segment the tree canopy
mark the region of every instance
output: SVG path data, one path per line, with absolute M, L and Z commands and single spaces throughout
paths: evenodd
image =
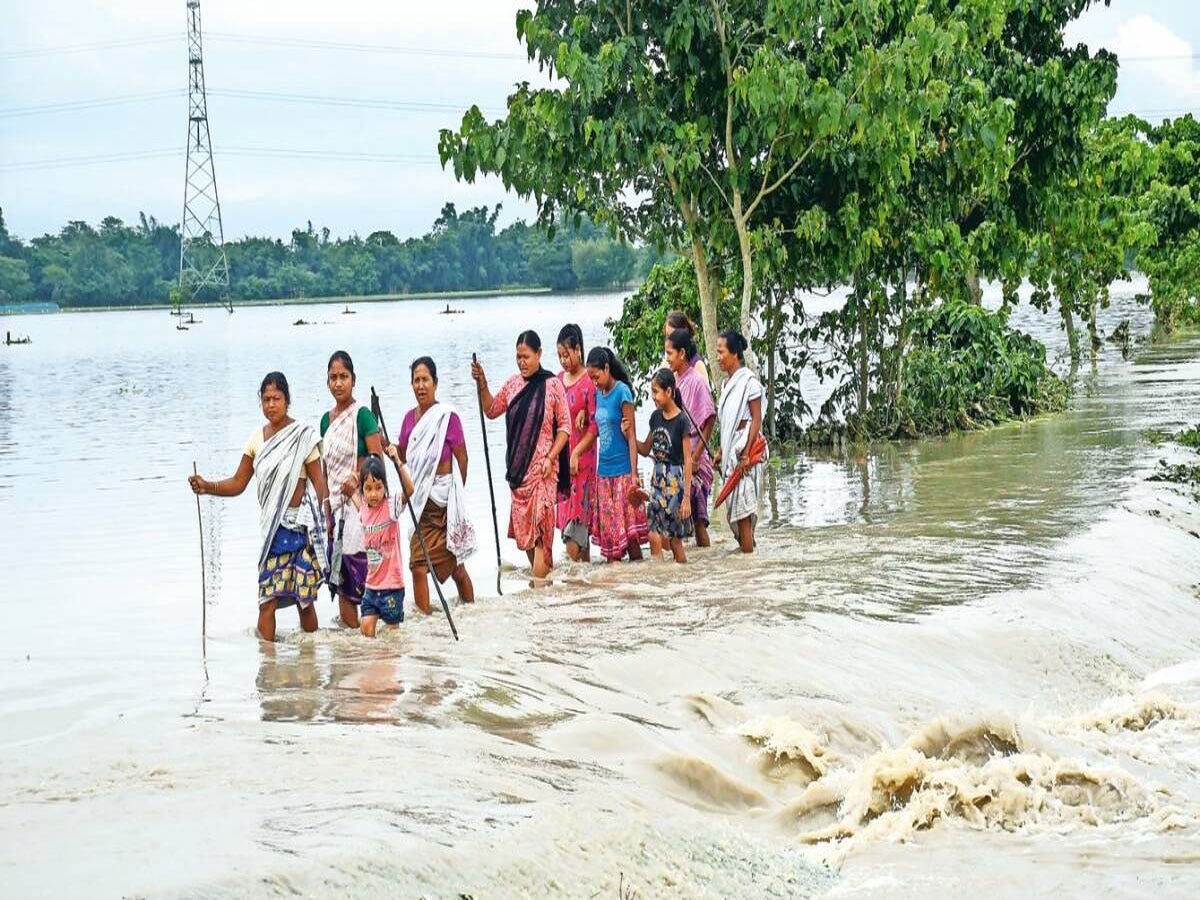
M 549 240 L 543 231 L 518 222 L 497 231 L 498 208 L 477 207 L 460 212 L 448 202 L 426 236 L 401 240 L 388 231 L 333 240 L 328 229 L 315 230 L 311 223 L 292 231 L 290 240 L 252 236 L 226 244 L 231 274 L 231 295 L 234 301 L 496 289 L 502 287 L 545 287 L 557 290 L 616 288 L 644 276 L 658 256 L 652 249 L 629 247 L 586 219 Z M 71 221 L 57 234 L 36 238 L 27 246 L 9 234 L 0 212 L 0 304 L 44 300 L 68 306 L 120 305 L 167 302 L 179 275 L 179 229 L 142 214 L 136 227 L 107 216 L 96 228 L 83 221 Z

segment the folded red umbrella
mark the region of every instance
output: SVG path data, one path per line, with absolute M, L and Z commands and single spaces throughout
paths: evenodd
M 743 474 L 743 470 L 739 466 L 726 479 L 719 493 L 714 505 L 714 509 L 720 506 L 727 498 L 739 482 Z M 753 465 L 761 462 L 766 458 L 767 446 L 765 438 L 760 431 L 751 445 L 749 451 L 749 464 Z

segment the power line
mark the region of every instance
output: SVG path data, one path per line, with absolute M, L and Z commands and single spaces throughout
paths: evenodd
M 68 112 L 147 102 L 170 98 L 178 98 L 186 96 L 186 90 L 177 89 L 124 95 L 120 95 L 104 98 L 85 99 L 22 107 L 0 109 L 0 118 L 8 118 Z
M 178 42 L 182 38 L 182 34 L 162 34 L 65 45 L 27 48 L 21 50 L 0 52 L 0 60 L 15 59 L 22 59 L 61 54 L 71 54 L 96 50 L 122 49 L 174 42 Z
M 308 39 L 212 32 L 210 36 L 220 41 L 272 46 L 405 55 L 499 60 L 528 60 L 526 55 L 489 51 L 476 51 L 459 48 L 448 49 L 389 45 L 370 43 L 355 43 Z
M 65 157 L 17 162 L 0 162 L 0 171 L 33 171 L 45 169 L 63 168 L 107 163 L 149 159 L 183 155 L 183 148 L 162 148 L 158 149 Z
M 260 100 L 328 106 L 425 112 L 463 112 L 472 105 L 468 103 L 461 104 L 442 102 L 432 102 L 378 98 L 338 97 L 241 89 L 212 89 L 208 94 L 236 99 Z M 482 108 L 489 112 L 505 112 L 500 107 Z
M 241 100 L 293 103 L 311 105 L 418 112 L 461 112 L 471 107 L 469 103 L 430 102 L 381 98 L 339 97 L 242 89 L 209 89 L 208 95 Z M 178 98 L 187 95 L 182 89 L 67 101 L 23 107 L 0 109 L 0 118 L 9 118 L 80 111 Z M 483 111 L 503 114 L 503 108 L 489 107 Z
M 450 48 L 413 47 L 370 43 L 345 42 L 248 34 L 209 32 L 205 36 L 219 43 L 225 43 L 385 54 L 394 55 L 495 60 L 528 60 L 525 54 Z M 91 51 L 133 48 L 179 41 L 183 35 L 164 34 L 57 46 L 25 48 L 21 50 L 0 52 L 0 60 L 14 60 L 61 54 L 70 54 Z
M 385 163 L 398 163 L 414 165 L 441 165 L 437 159 L 427 155 L 346 151 L 330 149 L 298 149 L 294 148 L 225 146 L 214 148 L 214 154 L 221 157 L 234 157 L 268 159 L 314 160 L 332 160 L 350 162 Z M 0 172 L 35 171 L 154 159 L 178 157 L 184 154 L 183 148 L 156 148 L 152 149 L 12 162 L 0 162 Z

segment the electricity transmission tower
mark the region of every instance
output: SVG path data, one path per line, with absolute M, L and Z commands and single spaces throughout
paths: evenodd
M 189 73 L 189 108 L 184 201 L 181 231 L 179 290 L 183 302 L 199 299 L 217 299 L 232 313 L 232 304 L 229 298 L 229 268 L 223 240 L 223 226 L 219 202 L 207 112 L 199 0 L 187 0 Z

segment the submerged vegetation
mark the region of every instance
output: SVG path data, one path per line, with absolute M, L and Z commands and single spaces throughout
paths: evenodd
M 1044 347 L 1009 327 L 1007 314 L 980 311 L 982 280 L 1000 283 L 1006 309 L 1018 302 L 1021 284 L 1033 284 L 1032 304 L 1060 315 L 1074 362 L 1103 344 L 1095 322 L 1112 283 L 1139 269 L 1149 277 L 1156 315 L 1166 328 L 1195 319 L 1200 263 L 1197 125 L 1190 117 L 1155 128 L 1135 119 L 1106 120 L 1119 65 L 1113 54 L 1065 44 L 1064 31 L 1091 0 L 876 0 L 852 4 L 827 0 L 674 0 L 601 8 L 585 2 L 544 2 L 517 15 L 517 38 L 555 82 L 541 89 L 523 83 L 509 96 L 506 117 L 489 122 L 475 106 L 440 141 L 441 160 L 465 181 L 489 173 L 537 204 L 540 225 L 583 215 L 625 237 L 671 250 L 683 259 L 629 299 L 616 340 L 624 354 L 643 364 L 658 353 L 648 319 L 676 305 L 697 317 L 712 371 L 717 330 L 735 326 L 752 336 L 768 392 L 768 429 L 777 436 L 848 428 L 858 438 L 936 433 L 1062 407 L 1066 388 L 1046 367 Z M 798 398 L 798 379 L 807 368 L 833 386 L 832 401 L 814 413 Z M 842 307 L 813 317 L 799 299 L 804 292 L 848 288 Z M 683 265 L 690 267 L 690 287 L 678 284 Z
M 1149 476 L 1148 481 L 1176 484 L 1190 490 L 1193 499 L 1200 503 L 1200 464 L 1187 462 L 1183 463 L 1170 463 L 1164 459 L 1160 459 L 1153 474 Z M 1200 452 L 1200 424 L 1172 434 L 1157 430 L 1147 431 L 1143 436 L 1153 446 L 1159 446 L 1168 441 L 1189 450 Z

